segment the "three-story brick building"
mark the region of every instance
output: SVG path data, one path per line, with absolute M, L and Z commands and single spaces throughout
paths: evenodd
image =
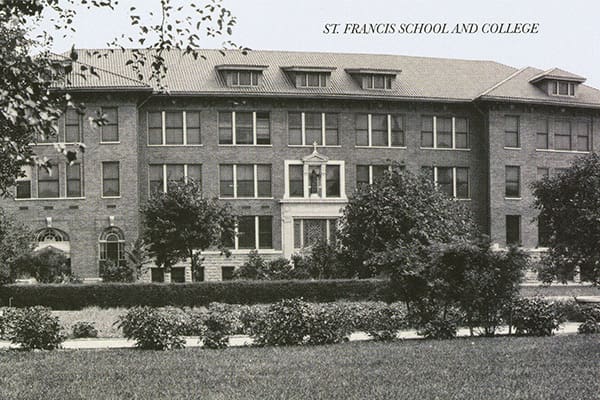
M 31 168 L 18 182 L 14 198 L 1 205 L 36 230 L 39 247 L 54 246 L 70 254 L 73 272 L 83 278 L 98 278 L 100 261 L 123 259 L 125 246 L 141 235 L 139 209 L 153 190 L 166 190 L 168 180 L 193 179 L 201 182 L 205 194 L 231 203 L 240 223 L 231 258 L 208 252 L 204 263 L 204 280 L 228 279 L 252 248 L 267 257 L 288 256 L 321 240 L 334 238 L 336 220 L 357 185 L 368 184 L 382 174 L 390 160 L 401 162 L 411 172 L 427 171 L 447 194 L 469 204 L 479 225 L 500 246 L 516 242 L 527 248 L 544 247 L 543 231 L 533 219 L 536 215 L 529 184 L 542 176 L 556 173 L 567 167 L 576 155 L 598 150 L 600 143 L 600 91 L 583 84 L 584 78 L 562 70 L 517 69 L 494 62 L 380 55 L 253 51 L 246 55 L 235 52 L 204 51 L 205 59 L 195 59 L 173 52 L 168 54 L 167 94 L 156 90 L 151 82 L 139 81 L 127 67 L 128 52 L 107 53 L 103 58 L 81 49 L 77 63 L 94 66 L 97 75 L 71 77 L 68 90 L 88 107 L 84 116 L 68 109 L 60 123 L 58 136 L 51 141 L 87 144 L 86 154 L 73 166 L 60 163 L 53 174 Z M 146 279 L 180 281 L 191 279 L 189 268 L 184 262 L 167 274 L 155 267 Z M 36 153 L 60 160 L 52 143 L 38 143 Z M 87 121 L 100 111 L 110 122 L 100 128 Z

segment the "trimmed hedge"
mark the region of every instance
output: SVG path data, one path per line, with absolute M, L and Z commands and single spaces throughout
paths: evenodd
M 0 287 L 0 305 L 8 305 L 8 300 L 12 297 L 12 306 L 19 307 L 41 305 L 57 310 L 73 310 L 94 306 L 103 308 L 145 306 L 205 306 L 212 302 L 236 304 L 249 304 L 274 303 L 281 300 L 301 297 L 310 302 L 330 302 L 338 300 L 389 300 L 389 280 L 323 280 L 307 281 L 291 280 L 289 281 L 243 281 L 205 282 L 184 284 L 132 283 L 68 284 L 43 284 L 26 286 L 10 285 Z

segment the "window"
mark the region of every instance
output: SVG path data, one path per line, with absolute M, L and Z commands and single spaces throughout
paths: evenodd
M 385 173 L 390 170 L 391 166 L 387 165 L 357 165 L 356 170 L 357 183 L 357 187 L 363 184 L 372 184 L 378 180 L 384 177 Z
M 328 73 L 320 72 L 298 72 L 296 76 L 297 87 L 327 87 L 327 77 Z
M 224 281 L 233 280 L 234 276 L 235 267 L 231 266 L 222 266 L 221 269 L 221 277 L 222 281 Z
M 388 75 L 375 74 L 371 74 L 364 77 L 364 88 L 369 89 L 386 89 L 388 90 L 392 88 L 392 77 Z
M 544 118 L 545 119 L 540 119 L 536 120 L 536 149 L 549 149 L 548 130 L 548 119 Z
M 272 249 L 273 245 L 272 240 L 273 236 L 272 231 L 272 216 L 238 216 L 237 218 L 236 237 L 234 247 L 236 249 Z
M 556 150 L 572 150 L 571 133 L 571 125 L 570 121 L 566 120 L 556 120 L 554 125 L 555 129 L 554 135 L 555 147 Z
M 119 162 L 102 162 L 102 189 L 103 197 L 120 197 L 120 187 L 119 166 Z
M 106 120 L 104 124 L 101 128 L 101 142 L 105 143 L 108 142 L 119 142 L 118 121 L 118 112 L 116 107 L 102 107 L 102 115 Z
M 550 235 L 550 228 L 548 223 L 546 219 L 541 215 L 539 215 L 537 220 L 538 224 L 538 247 L 548 247 L 549 243 Z
M 576 143 L 576 151 L 590 151 L 590 142 L 589 125 L 587 122 L 579 121 L 574 124 L 574 132 Z
M 521 222 L 521 215 L 506 215 L 506 245 L 521 245 L 521 230 L 520 226 Z
M 381 147 L 405 147 L 404 120 L 402 115 L 378 114 L 358 114 L 355 121 L 356 141 L 356 146 Z
M 169 182 L 173 181 L 186 182 L 192 180 L 202 186 L 201 164 L 149 164 L 149 193 L 151 194 L 155 192 L 167 192 Z
M 81 142 L 82 119 L 77 110 L 73 109 L 67 109 L 65 116 L 65 132 L 64 130 L 65 138 L 65 142 L 70 143 Z
M 343 180 L 342 178 L 343 164 L 338 162 L 325 165 L 306 165 L 296 164 L 288 165 L 288 183 L 287 188 L 288 197 L 322 197 L 337 198 L 342 196 L 343 190 Z
M 422 166 L 422 172 L 432 179 L 441 192 L 445 192 L 448 196 L 459 199 L 470 199 L 469 176 L 469 168 L 465 167 L 436 167 Z
M 288 115 L 288 141 L 289 145 L 312 145 L 314 142 L 321 146 L 332 146 L 339 145 L 338 128 L 338 114 L 321 113 L 311 112 L 290 112 Z
M 163 111 L 161 112 L 148 112 L 148 145 L 201 145 L 200 122 L 200 111 Z
M 265 164 L 221 164 L 219 167 L 220 193 L 220 197 L 227 198 L 241 198 L 272 197 L 271 184 L 271 165 Z
M 32 169 L 32 166 L 22 166 L 21 169 L 25 176 L 19 177 L 16 180 L 16 199 L 27 199 L 31 198 Z
M 258 79 L 260 72 L 256 71 L 230 71 L 231 81 L 231 86 L 258 86 Z
M 505 116 L 505 147 L 516 148 L 520 148 L 519 131 L 519 116 Z
M 125 261 L 125 253 L 124 249 L 125 243 L 124 235 L 121 229 L 115 227 L 111 227 L 104 230 L 101 235 L 99 240 L 100 250 L 100 261 L 112 261 L 115 263 L 119 263 Z
M 294 219 L 294 248 L 297 249 L 308 248 L 320 242 L 325 241 L 329 243 L 334 243 L 336 239 L 336 219 Z
M 59 185 L 59 168 L 56 163 L 52 163 L 53 165 L 52 169 L 47 169 L 43 167 L 38 167 L 38 198 L 60 198 Z
M 575 84 L 570 82 L 562 81 L 555 81 L 551 83 L 552 87 L 552 94 L 556 95 L 567 96 L 575 96 Z
M 469 120 L 463 117 L 449 117 L 421 116 L 421 148 L 450 149 L 468 149 L 470 145 Z
M 219 145 L 266 145 L 271 144 L 270 137 L 270 114 L 267 112 L 219 112 Z
M 520 166 L 505 166 L 505 197 L 510 198 L 520 198 Z
M 183 267 L 172 267 L 171 270 L 171 282 L 174 283 L 185 283 L 185 268 Z
M 66 197 L 82 197 L 83 190 L 82 189 L 82 184 L 81 163 L 74 163 L 74 164 L 66 166 Z

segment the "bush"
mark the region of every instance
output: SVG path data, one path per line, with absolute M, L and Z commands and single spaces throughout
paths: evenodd
M 75 338 L 94 338 L 98 337 L 98 332 L 95 327 L 93 322 L 81 321 L 77 321 L 72 327 L 72 336 Z
M 517 335 L 530 336 L 551 336 L 554 330 L 558 329 L 563 318 L 556 306 L 552 303 L 540 298 L 521 298 L 514 301 L 509 311 L 510 314 L 509 319 Z
M 71 310 L 94 306 L 103 308 L 120 307 L 150 306 L 159 307 L 168 305 L 182 307 L 205 306 L 213 302 L 240 304 L 270 304 L 284 299 L 301 297 L 312 302 L 330 302 L 343 299 L 351 301 L 377 299 L 377 293 L 382 293 L 390 284 L 385 280 L 333 280 L 311 281 L 242 281 L 204 282 L 181 284 L 109 283 L 82 285 L 71 284 L 57 285 L 16 285 L 0 286 L 0 304 L 8 304 L 8 299 L 12 297 L 12 304 L 18 307 L 42 305 L 58 310 Z
M 354 315 L 354 328 L 358 330 L 364 331 L 370 335 L 376 341 L 389 341 L 397 339 L 397 332 L 401 329 L 407 326 L 406 313 L 404 307 L 399 303 L 389 305 L 382 302 L 360 304 L 352 307 L 351 311 Z
M 270 345 L 274 346 L 303 344 L 306 336 L 309 334 L 309 319 L 310 309 L 308 303 L 301 299 L 284 299 L 270 306 L 265 316 L 264 324 L 260 325 L 260 330 L 255 332 L 256 338 L 257 345 Z
M 311 305 L 311 311 L 307 319 L 307 333 L 308 337 L 306 343 L 311 345 L 332 344 L 339 343 L 347 340 L 347 336 L 351 333 L 351 327 L 346 308 L 338 304 L 331 303 L 329 304 L 317 304 Z
M 418 333 L 423 336 L 427 339 L 451 339 L 456 337 L 457 329 L 457 325 L 455 321 L 448 319 L 437 318 L 429 321 L 425 323 L 423 327 L 419 329 Z
M 135 307 L 119 317 L 116 323 L 122 329 L 123 333 L 126 338 L 136 340 L 136 347 L 143 349 L 161 350 L 176 349 L 180 349 L 184 347 L 185 341 L 182 336 L 187 326 L 189 326 L 189 318 L 182 310 L 170 307 L 163 308 Z
M 9 332 L 11 331 L 14 324 L 15 313 L 17 313 L 18 309 L 7 307 L 0 307 L 0 339 L 7 340 Z
M 69 279 L 71 272 L 70 259 L 62 251 L 49 247 L 26 255 L 18 259 L 13 266 L 13 273 L 16 278 L 34 277 L 39 283 L 61 283 Z
M 101 262 L 101 276 L 104 282 L 133 282 L 135 279 L 135 271 L 129 266 L 127 262 L 123 260 L 116 263 L 111 260 L 107 260 Z
M 241 325 L 239 317 L 239 311 L 230 305 L 215 303 L 210 305 L 203 322 L 205 327 L 202 338 L 204 347 L 212 349 L 220 349 L 228 347 L 229 337 L 238 326 Z
M 50 309 L 43 307 L 38 306 L 18 310 L 12 316 L 12 325 L 8 335 L 9 340 L 15 344 L 20 344 L 21 348 L 26 350 L 39 349 L 50 350 L 58 348 L 64 340 L 64 336 L 60 333 L 61 329 L 58 317 L 52 315 Z
M 600 323 L 596 321 L 598 320 L 592 319 L 588 319 L 578 327 L 578 333 L 581 334 L 593 334 L 600 333 Z

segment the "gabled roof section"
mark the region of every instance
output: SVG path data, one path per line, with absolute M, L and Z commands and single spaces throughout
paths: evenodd
M 218 71 L 263 71 L 267 69 L 269 67 L 266 65 L 254 65 L 234 64 L 224 64 L 220 65 L 216 65 L 215 68 Z
M 319 163 L 323 164 L 330 160 L 329 159 L 329 158 L 317 152 L 317 145 L 315 142 L 313 145 L 313 152 L 309 155 L 302 158 L 303 163 Z
M 388 69 L 368 68 L 346 68 L 345 71 L 350 74 L 361 74 L 368 75 L 366 74 L 381 75 L 391 75 L 395 76 L 402 72 L 400 69 Z
M 549 79 L 556 80 L 569 81 L 581 83 L 585 82 L 586 78 L 576 74 L 575 74 L 558 68 L 554 68 L 543 72 L 531 78 L 530 83 L 536 83 L 543 80 Z
M 552 96 L 542 89 L 532 83 L 533 79 L 547 72 L 533 67 L 527 67 L 518 71 L 508 78 L 498 84 L 483 92 L 478 98 L 482 100 L 489 100 L 527 102 L 540 104 L 582 106 L 589 107 L 600 108 L 600 90 L 581 84 L 577 88 L 577 97 L 557 96 Z
M 317 66 L 285 66 L 281 67 L 281 69 L 286 72 L 330 72 L 334 71 L 337 67 Z

